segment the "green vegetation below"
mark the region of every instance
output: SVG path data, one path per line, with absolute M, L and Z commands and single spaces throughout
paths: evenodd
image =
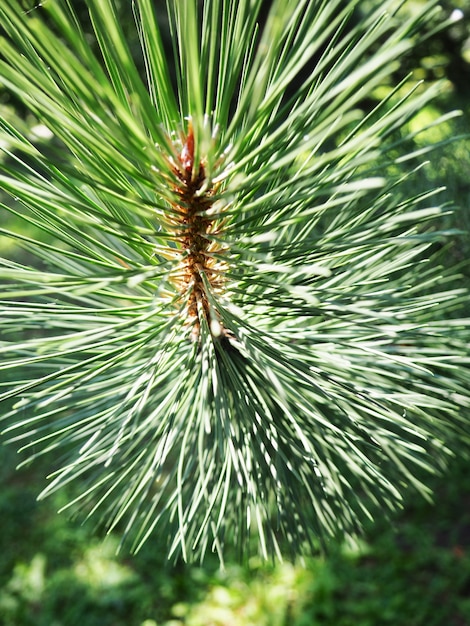
M 3 487 L 0 499 L 1 530 L 0 546 L 0 612 L 2 626 L 226 626 L 467 626 L 470 622 L 470 487 L 467 477 L 468 462 L 464 459 L 455 461 L 448 474 L 435 481 L 435 505 L 414 499 L 407 503 L 403 512 L 390 526 L 379 522 L 358 545 L 333 550 L 327 559 L 320 557 L 308 560 L 305 565 L 265 564 L 255 559 L 243 566 L 228 563 L 222 572 L 215 559 L 203 567 L 168 563 L 158 542 L 151 540 L 137 556 L 117 555 L 118 537 L 111 536 L 103 542 L 94 535 L 91 525 L 78 525 L 55 511 L 64 503 L 58 496 L 39 503 L 34 498 L 40 488 L 39 481 L 26 470 L 14 472 L 11 452 L 2 449 Z

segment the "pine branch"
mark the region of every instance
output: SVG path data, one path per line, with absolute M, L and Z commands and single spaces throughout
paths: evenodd
M 49 131 L 51 144 L 37 144 L 15 121 L 0 120 L 2 213 L 14 215 L 13 227 L 0 229 L 25 255 L 0 260 L 1 302 L 0 389 L 6 438 L 18 444 L 27 462 L 47 453 L 52 468 L 43 496 L 75 484 L 71 507 L 87 516 L 100 512 L 109 531 L 117 529 L 137 550 L 160 528 L 168 536 L 168 552 L 189 558 L 236 545 L 242 553 L 253 548 L 252 536 L 263 556 L 314 550 L 334 537 L 360 531 L 365 520 L 398 507 L 407 488 L 428 494 L 421 470 L 437 471 L 455 446 L 468 442 L 464 412 L 469 408 L 469 321 L 462 312 L 469 295 L 455 285 L 455 272 L 441 268 L 434 250 L 456 233 L 439 231 L 436 224 L 447 209 L 439 205 L 438 190 L 417 188 L 423 161 L 406 130 L 408 121 L 437 95 L 439 87 L 425 89 L 406 78 L 366 112 L 364 103 L 391 74 L 435 16 L 435 1 L 405 20 L 393 1 L 382 3 L 353 22 L 350 16 L 360 3 L 274 0 L 265 24 L 260 22 L 262 0 L 169 1 L 165 20 L 149 0 L 124 3 L 125 16 L 134 13 L 144 79 L 113 0 L 86 0 L 93 37 L 84 31 L 68 0 L 45 1 L 33 10 L 23 10 L 17 0 L 3 0 L 0 16 L 5 34 L 1 41 L 0 82 Z M 175 57 L 169 62 L 161 25 L 168 23 Z

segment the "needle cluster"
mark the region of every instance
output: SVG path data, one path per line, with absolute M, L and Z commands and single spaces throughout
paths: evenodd
M 188 559 L 213 550 L 221 557 L 235 545 L 241 555 L 257 549 L 264 557 L 313 551 L 362 528 L 365 521 L 395 509 L 409 489 L 428 495 L 425 475 L 444 467 L 449 453 L 468 440 L 470 397 L 468 293 L 435 254 L 456 233 L 437 228 L 447 210 L 422 175 L 426 151 L 407 130 L 409 121 L 439 93 L 440 84 L 427 89 L 399 73 L 400 61 L 435 23 L 443 23 L 436 1 L 405 15 L 400 1 L 320 0 L 171 0 L 165 9 L 153 0 L 85 0 L 87 19 L 77 15 L 69 0 L 45 0 L 27 11 L 19 0 L 1 0 L 0 87 L 27 110 L 37 132 L 12 115 L 0 116 L 0 236 L 5 244 L 0 261 L 0 398 L 5 439 L 18 446 L 24 464 L 44 455 L 51 467 L 41 498 L 61 488 L 71 496 L 67 508 L 85 517 L 99 515 L 107 531 L 118 531 L 135 551 L 158 533 L 167 540 L 168 553 Z

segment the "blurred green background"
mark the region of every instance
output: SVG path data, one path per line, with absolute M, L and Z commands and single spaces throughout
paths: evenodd
M 254 559 L 240 566 L 228 559 L 225 571 L 220 569 L 217 559 L 205 562 L 203 567 L 168 563 L 157 539 L 148 543 L 139 555 L 116 554 L 119 538 L 111 535 L 103 542 L 91 525 L 80 526 L 57 511 L 66 501 L 67 493 L 37 503 L 36 496 L 44 484 L 46 469 L 39 463 L 16 472 L 17 455 L 11 446 L 0 448 L 0 626 L 220 626 L 382 626 L 470 626 L 470 494 L 469 461 L 457 451 L 446 475 L 432 478 L 434 505 L 411 497 L 391 524 L 379 520 L 370 527 L 362 541 L 333 547 L 328 557 L 311 558 L 303 564 L 266 564 Z M 445 80 L 442 98 L 420 113 L 412 123 L 412 131 L 421 128 L 447 110 L 462 109 L 462 116 L 417 136 L 418 147 L 459 136 L 463 137 L 434 151 L 423 174 L 422 184 L 446 185 L 445 200 L 456 209 L 443 226 L 470 230 L 470 9 L 467 0 L 442 3 L 446 12 L 458 19 L 453 26 L 416 50 L 416 56 L 403 62 L 417 68 L 412 77 L 430 83 L 441 78 Z M 461 265 L 461 282 L 470 285 L 470 234 L 456 236 L 445 251 L 444 262 Z M 0 116 L 15 120 L 36 142 L 48 141 L 37 136 L 37 122 L 0 90 Z M 21 257 L 10 240 L 0 238 L 3 255 Z M 410 12 L 421 2 L 406 0 L 405 6 Z M 0 213 L 2 227 L 14 218 Z

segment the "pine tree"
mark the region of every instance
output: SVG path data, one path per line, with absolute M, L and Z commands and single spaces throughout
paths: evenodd
M 404 18 L 396 1 L 380 2 L 357 17 L 359 1 L 273 0 L 265 20 L 263 0 L 172 0 L 164 7 L 149 0 L 123 1 L 120 14 L 115 0 L 86 0 L 90 28 L 77 17 L 69 0 L 47 0 L 29 8 L 15 0 L 2 0 L 0 16 L 5 35 L 1 44 L 0 83 L 36 120 L 52 140 L 39 143 L 19 121 L 0 120 L 2 213 L 14 215 L 23 225 L 0 229 L 25 254 L 1 259 L 1 395 L 7 439 L 19 443 L 26 462 L 46 454 L 52 470 L 42 496 L 75 484 L 71 507 L 87 516 L 99 512 L 110 531 L 117 529 L 136 551 L 157 530 L 168 538 L 168 553 L 190 558 L 236 545 L 242 554 L 256 546 L 264 556 L 315 549 L 336 537 L 359 531 L 366 520 L 396 508 L 409 488 L 428 493 L 421 471 L 442 468 L 449 451 L 462 443 L 469 398 L 468 321 L 458 312 L 468 293 L 454 286 L 454 273 L 442 268 L 435 252 L 450 235 L 437 228 L 444 211 L 433 188 L 420 191 L 425 154 L 414 152 L 405 126 L 439 91 L 402 80 L 376 101 L 377 88 L 387 82 L 438 14 L 435 2 Z M 139 53 L 129 44 L 130 15 L 134 14 Z M 172 45 L 169 56 L 165 28 Z

